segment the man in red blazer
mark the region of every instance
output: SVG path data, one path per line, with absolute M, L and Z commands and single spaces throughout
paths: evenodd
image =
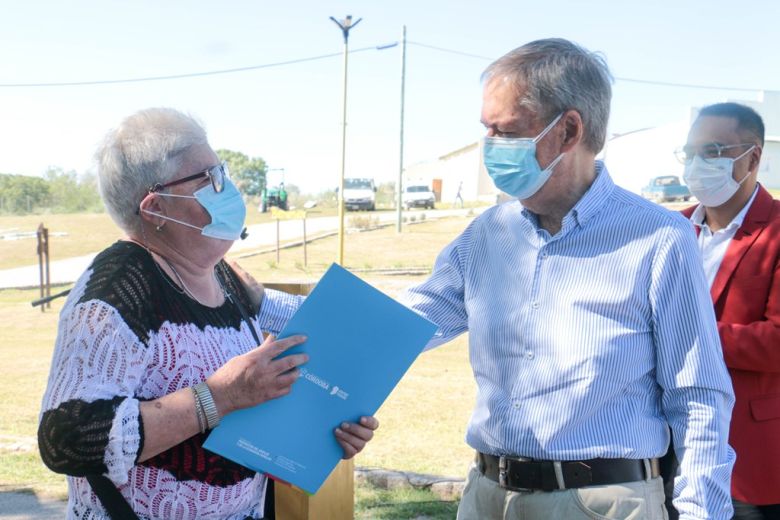
M 729 441 L 738 456 L 733 471 L 731 491 L 737 519 L 780 519 L 780 205 L 756 179 L 764 141 L 764 126 L 761 117 L 751 108 L 734 103 L 720 103 L 701 110 L 689 133 L 687 143 L 677 154 L 685 166 L 684 179 L 701 204 L 682 211 L 696 227 L 705 271 L 710 284 L 725 361 L 732 378 L 736 401 L 732 416 Z

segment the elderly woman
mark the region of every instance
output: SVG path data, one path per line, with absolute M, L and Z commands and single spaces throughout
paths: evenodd
M 207 141 L 204 129 L 192 118 L 175 110 L 160 108 L 137 112 L 109 134 L 97 154 L 101 193 L 110 215 L 128 236 L 100 253 L 75 285 L 63 310 L 39 427 L 39 448 L 47 467 L 68 475 L 69 493 L 68 518 L 109 518 L 103 503 L 121 501 L 116 487 L 139 518 L 243 519 L 264 517 L 266 477 L 202 449 L 207 434 L 225 414 L 285 395 L 298 377 L 297 367 L 308 360 L 304 353 L 275 359 L 287 349 L 306 340 L 299 336 L 277 341 L 270 335 L 258 346 L 256 328 L 276 333 L 283 321 L 262 323 L 242 280 L 222 258 L 243 232 L 246 208 L 240 194 Z M 379 424 L 373 417 L 362 417 L 359 424 L 343 423 L 334 433 L 348 459 L 361 450 Z M 263 304 L 278 307 L 267 314 L 287 318 L 300 303 L 293 297 L 278 293 Z M 94 487 L 110 488 L 95 495 Z

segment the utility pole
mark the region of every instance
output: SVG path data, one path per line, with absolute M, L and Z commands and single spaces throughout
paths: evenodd
M 401 57 L 401 85 L 400 108 L 400 129 L 399 162 L 399 168 L 396 197 L 397 201 L 396 216 L 397 216 L 396 231 L 401 234 L 402 228 L 402 205 L 403 179 L 404 143 L 404 122 L 405 100 L 405 73 L 406 51 L 406 27 L 404 24 L 402 34 Z
M 338 199 L 339 209 L 339 223 L 338 234 L 339 242 L 338 263 L 343 266 L 344 248 L 344 214 L 345 210 L 344 197 L 345 162 L 346 140 L 347 88 L 348 54 L 348 45 L 349 31 L 363 19 L 359 19 L 353 23 L 351 15 L 347 15 L 344 20 L 338 21 L 333 17 L 329 17 L 342 31 L 344 42 L 343 65 L 343 88 L 342 111 L 342 135 L 341 166 Z

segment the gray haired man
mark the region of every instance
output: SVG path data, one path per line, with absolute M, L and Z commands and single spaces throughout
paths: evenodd
M 458 519 L 665 519 L 664 496 L 656 458 L 666 453 L 671 426 L 682 468 L 675 504 L 683 519 L 730 519 L 729 478 L 735 455 L 726 443 L 734 394 L 722 358 L 712 306 L 691 226 L 681 215 L 669 212 L 614 185 L 603 163 L 594 159 L 604 145 L 611 98 L 611 77 L 602 58 L 564 39 L 548 39 L 529 43 L 496 60 L 483 74 L 484 164 L 498 188 L 517 199 L 488 209 L 439 254 L 431 278 L 406 292 L 401 300 L 440 326 L 434 347 L 468 330 L 470 357 L 479 392 L 465 440 L 477 451 L 458 512 Z

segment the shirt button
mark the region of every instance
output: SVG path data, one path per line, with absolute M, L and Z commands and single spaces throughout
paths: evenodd
M 518 401 L 516 401 L 513 403 L 513 407 L 516 409 L 519 409 L 521 405 L 520 404 Z
M 531 307 L 534 309 L 538 309 L 540 305 L 538 301 L 535 301 L 531 303 Z
M 534 358 L 534 353 L 532 352 L 527 352 L 526 355 L 527 359 L 529 359 L 529 360 Z
M 545 259 L 548 257 L 548 253 L 545 251 L 544 250 L 541 254 L 541 256 L 544 260 Z

